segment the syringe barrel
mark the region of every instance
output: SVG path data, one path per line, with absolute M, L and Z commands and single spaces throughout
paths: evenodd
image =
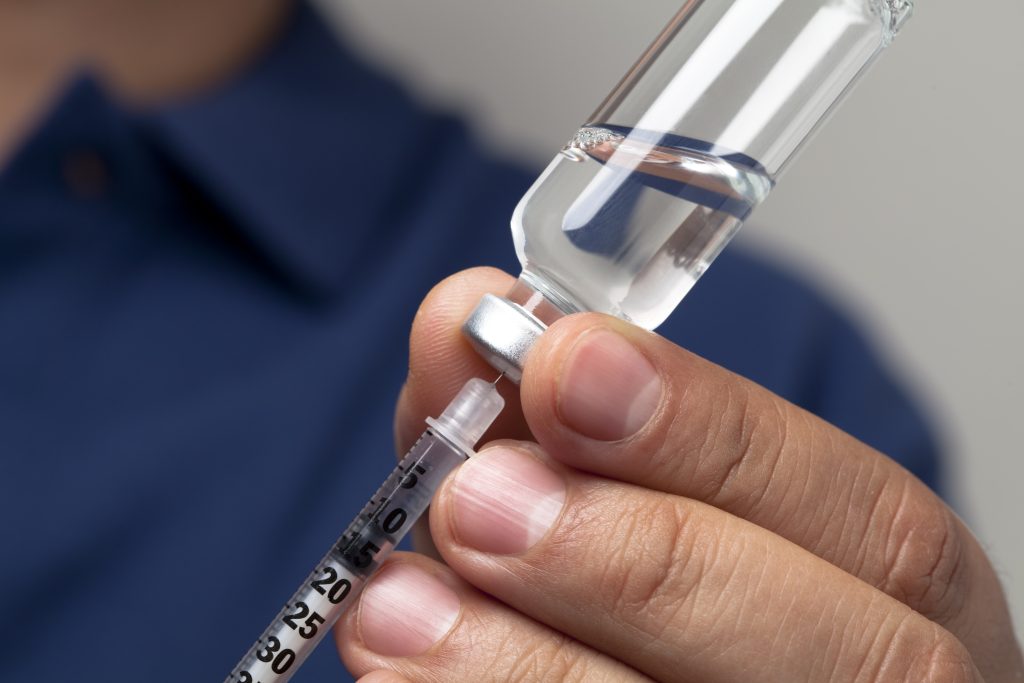
M 445 478 L 469 456 L 464 449 L 429 429 L 416 443 L 335 544 L 326 554 L 228 676 L 223 683 L 287 683 L 343 614 L 356 603 L 361 589 L 411 529 L 416 521 L 427 509 L 434 494 Z
M 400 462 L 330 550 L 326 554 L 228 676 L 223 683 L 287 683 L 347 609 L 355 603 L 362 588 L 424 513 L 444 479 L 472 454 L 472 448 L 502 410 L 504 402 L 494 384 L 472 378 L 437 420 L 428 419 L 431 425 Z
M 888 45 L 912 12 L 912 0 L 689 0 L 587 122 L 676 136 L 711 143 L 725 151 L 755 160 L 775 179 L 799 147 L 876 56 Z

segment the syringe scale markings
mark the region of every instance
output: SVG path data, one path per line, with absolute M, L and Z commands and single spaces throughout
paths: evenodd
M 227 678 L 225 683 L 286 683 L 348 607 L 354 602 L 365 583 L 428 507 L 434 493 L 448 474 L 471 455 L 471 449 L 503 408 L 503 401 L 492 384 L 476 378 L 468 383 L 438 420 L 430 420 L 428 428 L 303 583 Z

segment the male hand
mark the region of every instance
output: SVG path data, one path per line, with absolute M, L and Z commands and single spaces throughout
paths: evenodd
M 515 439 L 491 443 L 448 479 L 430 512 L 430 535 L 447 566 L 419 554 L 397 554 L 376 576 L 337 630 L 338 645 L 348 668 L 372 683 L 411 681 L 679 681 L 712 682 L 799 681 L 1024 681 L 1024 667 L 998 579 L 978 542 L 943 502 L 897 463 L 783 399 L 652 334 L 606 316 L 585 313 L 557 321 L 529 355 L 519 396 L 509 391 L 509 408 L 492 433 Z M 402 451 L 421 431 L 424 417 L 437 414 L 468 378 L 495 375 L 461 337 L 459 326 L 485 292 L 504 294 L 513 282 L 508 274 L 479 268 L 447 279 L 427 297 L 413 327 L 410 376 L 397 409 L 396 430 Z

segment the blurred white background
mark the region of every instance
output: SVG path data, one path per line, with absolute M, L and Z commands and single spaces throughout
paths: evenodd
M 811 274 L 868 326 L 876 343 L 929 410 L 955 460 L 950 478 L 958 508 L 989 550 L 1009 592 L 1019 633 L 1024 632 L 1024 491 L 1024 267 L 1024 220 L 1016 205 L 1024 193 L 1024 51 L 1018 34 L 1024 24 L 1024 4 L 1019 0 L 987 0 L 975 3 L 934 0 L 920 3 L 905 31 L 794 165 L 739 239 Z M 546 163 L 592 111 L 681 4 L 680 0 L 611 3 L 582 0 L 435 0 L 431 2 L 322 0 L 321 4 L 364 55 L 392 70 L 424 100 L 469 114 L 480 136 L 502 152 L 538 165 Z

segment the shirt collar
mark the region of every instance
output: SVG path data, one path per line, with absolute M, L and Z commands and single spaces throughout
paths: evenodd
M 160 188 L 154 175 L 155 167 L 145 145 L 132 124 L 131 117 L 109 99 L 97 81 L 86 72 L 72 79 L 45 116 L 39 122 L 33 135 L 29 135 L 0 170 L 0 202 L 16 200 L 39 209 L 52 202 L 54 188 L 76 196 L 76 162 L 86 158 L 96 159 L 103 166 L 95 170 L 105 176 L 109 170 L 129 178 L 130 183 L 92 188 L 106 195 L 115 191 L 119 201 L 160 201 Z M 5 224 L 5 229 L 14 229 L 17 225 Z
M 396 85 L 365 67 L 344 51 L 313 10 L 300 1 L 276 42 L 252 65 L 232 81 L 204 95 L 148 113 L 142 121 L 172 163 L 177 164 L 274 264 L 315 294 L 336 292 L 359 264 L 362 251 L 381 246 L 381 232 L 388 230 L 402 192 L 402 184 L 412 181 L 401 161 L 411 147 L 423 148 L 427 118 Z
M 103 195 L 144 211 L 159 211 L 170 202 L 180 202 L 174 180 L 185 183 L 215 208 L 271 268 L 302 294 L 319 298 L 357 287 L 378 260 L 366 255 L 393 248 L 409 216 L 420 212 L 417 202 L 429 201 L 426 188 L 440 176 L 457 186 L 468 180 L 452 170 L 460 146 L 451 141 L 463 133 L 446 118 L 425 114 L 398 86 L 351 57 L 306 2 L 297 2 L 276 39 L 255 61 L 229 81 L 194 98 L 140 113 L 120 107 L 89 74 L 82 74 L 66 89 L 31 137 L 0 172 L 0 206 L 16 201 L 37 224 L 54 206 L 52 190 L 68 192 L 67 169 L 76 149 L 96 150 L 109 165 L 114 181 Z M 18 226 L 3 225 L 5 234 Z

